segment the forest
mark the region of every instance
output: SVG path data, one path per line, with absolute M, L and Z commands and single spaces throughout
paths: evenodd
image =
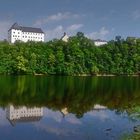
M 126 39 L 122 39 L 119 35 L 113 40 L 109 41 L 108 44 L 98 47 L 95 46 L 94 41 L 87 38 L 82 32 L 78 32 L 75 36 L 70 37 L 68 43 L 61 40 L 56 39 L 46 42 L 29 42 L 25 43 L 17 41 L 15 44 L 11 44 L 6 41 L 0 41 L 0 74 L 9 75 L 34 74 L 57 75 L 68 75 L 72 76 L 79 75 L 140 75 L 140 39 L 133 38 L 129 37 Z

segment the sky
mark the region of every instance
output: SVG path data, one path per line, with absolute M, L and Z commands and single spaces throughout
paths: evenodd
M 70 36 L 74 35 L 79 31 L 84 33 L 88 37 L 92 39 L 97 39 L 110 40 L 115 38 L 115 36 L 119 35 L 125 38 L 128 36 L 140 37 L 140 0 L 0 0 L 0 40 L 7 39 L 7 32 L 10 26 L 16 22 L 20 25 L 30 27 L 37 27 L 41 28 L 45 33 L 45 40 L 47 41 L 56 38 L 61 38 L 65 32 Z

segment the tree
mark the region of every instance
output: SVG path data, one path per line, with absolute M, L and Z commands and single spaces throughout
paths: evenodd
M 16 63 L 14 68 L 15 68 L 14 72 L 15 71 L 20 74 L 25 74 L 27 72 L 27 68 L 28 60 L 26 59 L 22 56 L 18 56 L 16 59 L 16 62 L 18 63 Z
M 96 65 L 94 65 L 91 70 L 91 74 L 94 75 L 95 73 L 95 75 L 99 73 L 99 70 Z

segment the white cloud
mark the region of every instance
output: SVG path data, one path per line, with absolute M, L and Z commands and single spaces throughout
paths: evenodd
M 6 114 L 5 110 L 1 109 L 0 110 L 0 127 L 9 125 L 9 123 L 7 119 L 6 118 Z
M 67 136 L 78 135 L 79 137 L 80 133 L 81 132 L 74 130 L 76 129 L 72 129 L 68 127 L 67 128 L 67 124 L 66 126 L 64 122 L 64 125 L 62 122 L 61 127 L 56 122 L 56 125 L 51 124 L 47 123 L 46 124 L 43 122 L 37 122 L 39 123 L 34 123 L 34 127 L 35 126 L 37 130 L 42 131 L 42 130 L 48 133 L 55 134 L 53 135 L 60 136 Z
M 72 25 L 67 28 L 67 31 L 70 32 L 78 30 L 84 26 L 83 24 L 74 24 Z
M 58 111 L 54 112 L 48 109 L 44 110 L 44 117 L 48 118 L 46 119 L 50 118 L 57 122 L 57 123 L 61 123 L 63 118 L 61 113 Z
M 8 31 L 12 23 L 13 22 L 7 21 L 0 21 L 0 40 L 7 39 L 8 37 Z
M 92 117 L 97 118 L 101 121 L 104 122 L 110 119 L 110 116 L 107 111 L 106 113 L 106 110 L 102 110 L 98 111 L 94 110 L 92 111 L 87 113 L 88 115 Z M 113 120 L 112 118 L 111 120 Z
M 50 40 L 56 38 L 60 38 L 63 34 L 64 33 L 64 29 L 62 25 L 57 26 L 56 28 L 48 30 L 45 31 L 46 36 L 46 40 Z
M 81 133 L 75 130 L 76 128 L 72 129 L 74 128 L 69 127 L 69 125 L 76 125 L 76 126 L 81 124 L 81 121 L 79 120 L 71 114 L 66 115 L 64 119 L 63 116 L 60 112 L 61 111 L 57 111 L 55 112 L 51 110 L 47 109 L 45 111 L 44 109 L 44 114 L 43 118 L 44 117 L 46 121 L 45 122 L 42 120 L 38 122 L 32 124 L 38 129 L 36 130 L 42 131 L 42 130 L 47 132 L 50 133 L 54 134 L 58 136 L 65 136 L 78 135 Z M 50 120 L 52 121 L 49 121 Z
M 82 124 L 81 120 L 76 118 L 74 115 L 70 114 L 69 115 L 69 116 L 64 119 L 71 124 L 77 125 L 81 125 Z
M 82 124 L 81 120 L 77 119 L 73 114 L 70 114 L 70 113 L 65 116 L 65 118 L 64 120 L 62 113 L 59 111 L 54 112 L 48 109 L 47 108 L 44 112 L 44 118 L 45 116 L 48 120 L 48 118 L 51 119 L 49 118 L 54 119 L 52 120 L 58 122 L 56 123 L 61 123 L 65 120 L 65 121 L 71 124 L 79 125 Z
M 111 32 L 109 30 L 104 27 L 102 27 L 99 31 L 93 32 L 90 33 L 86 35 L 88 38 L 95 39 L 106 39 L 106 36 Z
M 50 40 L 56 38 L 61 38 L 62 37 L 64 32 L 65 32 L 69 35 L 73 35 L 74 34 L 85 25 L 81 24 L 74 24 L 67 27 L 63 27 L 62 25 L 60 25 L 53 29 L 47 30 L 45 31 L 46 35 L 46 40 Z
M 136 20 L 140 19 L 140 11 L 138 10 L 137 10 L 133 12 L 132 15 L 133 19 Z
M 46 24 L 46 23 L 56 21 L 54 22 L 68 19 L 75 19 L 80 17 L 81 16 L 77 14 L 73 14 L 69 12 L 61 13 L 60 11 L 59 13 L 52 15 L 49 16 L 44 18 L 40 19 L 37 20 L 34 25 L 36 26 L 40 26 Z

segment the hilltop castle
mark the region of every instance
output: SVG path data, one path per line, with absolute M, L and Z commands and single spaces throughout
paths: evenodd
M 44 42 L 44 33 L 41 28 L 26 27 L 20 26 L 16 23 L 15 24 L 14 23 L 8 31 L 8 41 L 11 43 L 15 43 L 17 41 L 21 41 L 26 42 L 30 41 L 41 42 L 39 41 Z

